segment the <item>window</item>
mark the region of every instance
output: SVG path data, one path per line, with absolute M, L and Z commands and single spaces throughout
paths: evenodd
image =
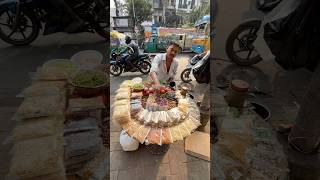
M 184 0 L 183 8 L 186 9 L 187 9 L 187 0 Z
M 183 36 L 181 35 L 179 40 L 183 40 Z
M 159 23 L 162 23 L 162 16 L 159 16 Z
M 153 16 L 154 23 L 153 21 L 153 23 L 157 24 L 158 22 L 157 16 Z
M 171 0 L 171 6 L 175 6 L 175 0 Z

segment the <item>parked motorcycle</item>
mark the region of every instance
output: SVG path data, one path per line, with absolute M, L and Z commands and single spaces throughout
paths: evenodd
M 257 37 L 257 33 L 261 25 L 262 19 L 255 19 L 243 23 L 236 27 L 230 34 L 227 39 L 226 46 L 226 52 L 229 58 L 238 65 L 247 66 L 253 65 L 261 61 L 262 59 L 258 52 L 255 49 L 253 44 Z M 264 14 L 266 14 L 273 10 L 282 0 L 257 0 L 257 9 Z
M 70 19 L 62 13 L 58 13 L 56 9 L 49 5 L 47 1 L 29 0 L 2 0 L 0 3 L 0 39 L 12 45 L 21 46 L 30 44 L 37 38 L 40 32 L 40 29 L 44 29 L 44 35 L 46 35 L 64 31 L 64 27 L 70 22 Z M 109 20 L 106 15 L 108 14 L 107 3 L 103 0 L 66 0 L 66 2 L 80 18 L 84 20 L 85 24 L 81 32 L 95 32 L 104 38 L 109 39 L 108 29 L 109 31 Z
M 122 73 L 127 72 L 135 72 L 139 71 L 143 74 L 147 74 L 150 72 L 151 68 L 151 59 L 149 55 L 147 54 L 139 54 L 138 57 L 131 62 L 133 64 L 134 68 L 130 68 L 126 63 L 127 62 L 121 62 L 120 59 L 125 55 L 122 53 L 117 53 L 116 50 L 112 50 L 111 54 L 110 65 L 110 74 L 112 74 L 114 76 L 120 76 Z M 128 46 L 127 48 L 129 48 L 128 53 L 130 55 L 134 54 L 133 53 L 133 49 L 132 48 Z
M 190 59 L 188 64 L 185 69 L 184 69 L 180 75 L 181 80 L 185 83 L 188 83 L 192 81 L 192 79 L 190 75 L 190 74 L 195 67 L 199 65 L 197 64 L 201 64 L 201 63 L 205 58 L 209 58 L 210 53 L 206 52 L 204 53 L 195 55 L 194 57 Z

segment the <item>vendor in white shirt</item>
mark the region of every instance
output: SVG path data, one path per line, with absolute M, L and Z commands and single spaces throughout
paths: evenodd
M 156 55 L 152 61 L 152 66 L 150 72 L 150 76 L 156 86 L 161 86 L 160 81 L 163 80 L 167 82 L 171 82 L 175 79 L 174 78 L 176 75 L 178 67 L 178 61 L 175 57 L 177 53 L 179 53 L 181 48 L 180 48 L 179 44 L 178 44 L 174 42 L 170 42 L 167 48 L 167 49 L 166 53 Z

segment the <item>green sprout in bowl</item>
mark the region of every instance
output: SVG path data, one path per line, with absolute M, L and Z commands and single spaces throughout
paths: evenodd
M 86 70 L 88 71 L 81 71 L 76 74 L 73 79 L 72 82 L 75 86 L 82 87 L 95 88 L 104 85 L 107 81 L 106 77 L 104 73 L 99 71 L 92 71 Z

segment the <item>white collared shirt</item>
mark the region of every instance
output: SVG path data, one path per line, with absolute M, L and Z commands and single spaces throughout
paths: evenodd
M 160 80 L 164 80 L 166 81 L 170 78 L 174 79 L 174 78 L 176 75 L 178 68 L 178 63 L 177 59 L 174 58 L 171 64 L 170 68 L 169 73 L 167 73 L 166 60 L 166 53 L 162 53 L 164 54 L 160 54 L 156 55 L 152 61 L 152 66 L 150 72 L 155 72 L 157 75 L 160 82 Z

